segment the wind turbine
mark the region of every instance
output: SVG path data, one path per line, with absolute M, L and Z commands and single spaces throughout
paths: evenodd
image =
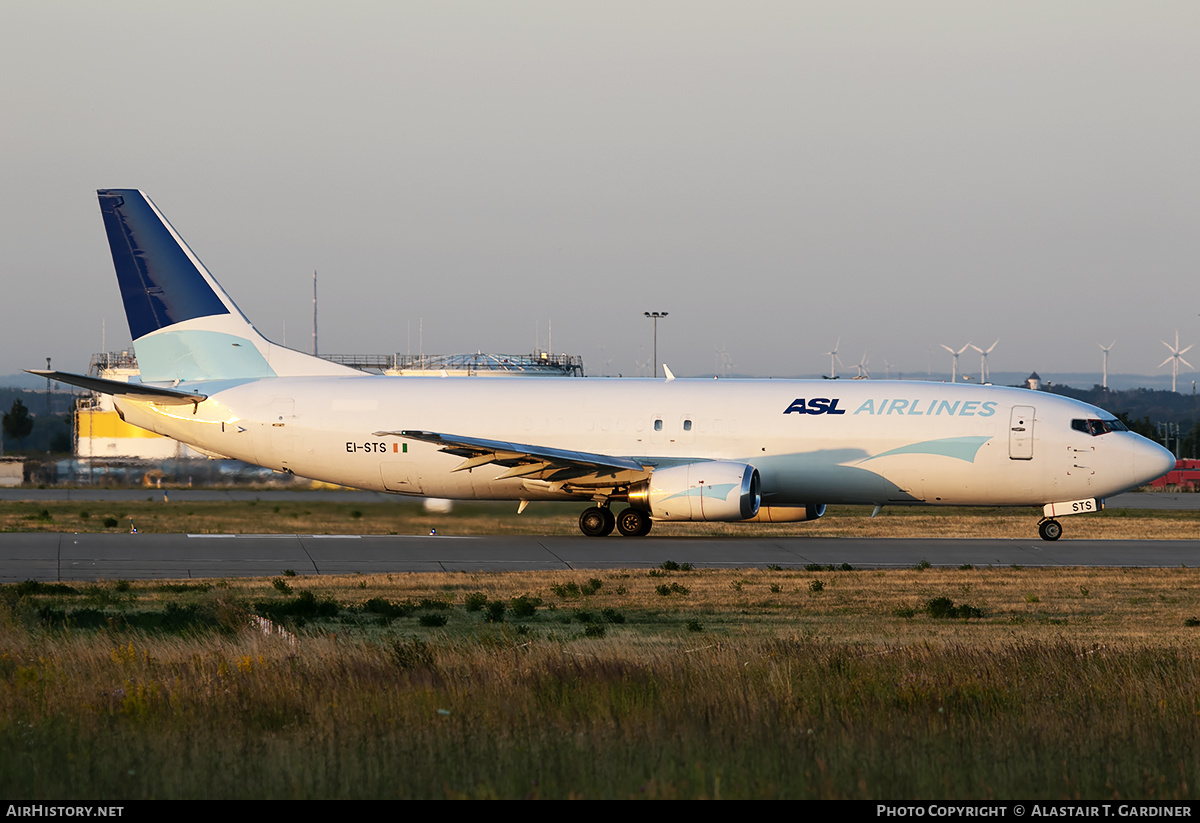
M 837 354 L 840 341 L 840 336 L 832 350 L 833 351 L 822 353 L 831 357 L 831 365 L 830 374 L 827 379 L 837 379 L 835 366 L 835 362 L 841 364 L 840 358 Z
M 1115 339 L 1106 347 L 1101 344 L 1097 345 L 1102 349 L 1103 355 L 1102 378 L 1102 388 L 1107 389 L 1107 372 L 1108 356 L 1111 349 L 1115 344 Z
M 723 377 L 728 377 L 729 372 L 732 367 L 732 359 L 726 349 L 717 349 L 714 347 L 716 366 L 716 372 Z
M 859 364 L 855 364 L 855 368 L 859 371 L 854 380 L 870 379 L 870 374 L 866 367 L 868 360 L 867 352 L 865 352 Z
M 987 358 L 999 342 L 998 339 L 986 350 L 972 344 L 967 344 L 972 348 L 981 353 L 981 363 L 980 384 L 987 383 L 990 377 L 987 367 Z
M 969 343 L 960 348 L 960 350 L 956 351 L 944 344 L 940 344 L 942 348 L 943 348 L 952 354 L 953 358 L 952 363 L 952 383 L 957 382 L 957 368 L 959 356 L 967 350 L 973 344 Z
M 651 363 L 650 359 L 646 357 L 642 346 L 638 346 L 638 356 L 635 360 L 636 366 L 636 375 L 643 378 L 650 369 Z
M 1191 349 L 1195 345 L 1193 344 L 1181 350 L 1179 348 L 1178 331 L 1176 331 L 1174 347 L 1162 340 L 1162 342 L 1172 354 L 1158 366 L 1160 368 L 1169 362 L 1172 363 L 1172 392 L 1176 392 L 1176 384 L 1178 369 L 1178 364 L 1181 362 L 1190 368 L 1195 368 L 1181 356 Z

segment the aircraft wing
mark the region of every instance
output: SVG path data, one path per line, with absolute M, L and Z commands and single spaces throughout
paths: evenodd
M 491 464 L 507 467 L 508 471 L 496 479 L 524 477 L 574 485 L 609 485 L 641 478 L 648 474 L 648 468 L 630 458 L 424 431 L 402 430 L 374 432 L 374 436 L 395 436 L 439 445 L 441 451 L 463 457 L 464 462 L 451 471 L 460 471 Z
M 143 384 L 111 380 L 50 370 L 24 370 L 28 373 L 77 386 L 104 394 L 122 396 L 127 396 L 169 404 L 196 404 L 208 398 L 205 394 Z

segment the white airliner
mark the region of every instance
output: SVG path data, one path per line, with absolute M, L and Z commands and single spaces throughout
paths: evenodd
M 155 206 L 139 190 L 100 190 L 99 200 L 141 373 L 141 383 L 123 383 L 52 371 L 31 372 L 112 395 L 122 419 L 217 457 L 229 457 L 336 484 L 408 495 L 489 500 L 572 500 L 588 503 L 578 523 L 586 535 L 646 535 L 655 520 L 794 522 L 820 518 L 829 504 L 984 506 L 1044 506 L 1038 531 L 1048 541 L 1062 535 L 1058 515 L 1100 510 L 1105 497 L 1140 486 L 1174 468 L 1174 456 L 1098 408 L 1048 393 L 991 386 L 911 382 L 673 379 L 601 379 L 388 377 L 368 374 L 273 344 L 260 335 Z

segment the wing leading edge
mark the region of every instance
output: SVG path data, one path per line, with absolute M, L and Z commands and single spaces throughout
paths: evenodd
M 128 396 L 144 400 L 151 400 L 167 404 L 197 404 L 207 399 L 208 395 L 197 392 L 180 390 L 138 383 L 131 383 L 68 373 L 52 370 L 27 370 L 26 372 L 40 377 L 44 377 L 104 394 L 119 396 Z
M 393 436 L 435 444 L 443 452 L 466 458 L 451 471 L 461 471 L 492 464 L 508 468 L 495 479 L 527 478 L 557 483 L 592 486 L 625 484 L 649 476 L 650 468 L 630 458 L 425 431 L 402 430 L 373 432 L 376 437 Z

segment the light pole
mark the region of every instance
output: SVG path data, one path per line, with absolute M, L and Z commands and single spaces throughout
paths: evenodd
M 664 318 L 668 315 L 668 312 L 656 312 L 644 312 L 645 317 L 652 319 L 654 328 L 653 335 L 653 376 L 657 378 L 657 319 Z
M 51 380 L 48 374 L 46 384 L 46 426 L 48 430 L 50 429 L 51 411 Z M 47 357 L 47 372 L 51 371 L 51 357 Z M 49 456 L 51 448 L 51 442 L 47 441 L 46 455 Z

